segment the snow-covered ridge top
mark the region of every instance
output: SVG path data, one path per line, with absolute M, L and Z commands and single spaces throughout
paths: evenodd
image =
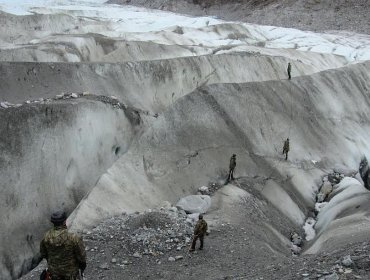
M 111 37 L 122 37 L 129 41 L 135 40 L 144 41 L 150 41 L 163 44 L 189 46 L 200 45 L 212 48 L 223 46 L 239 47 L 239 52 L 245 46 L 261 46 L 272 49 L 296 49 L 302 51 L 310 51 L 318 53 L 329 53 L 344 56 L 349 62 L 370 60 L 370 35 L 349 33 L 343 34 L 315 33 L 293 29 L 269 26 L 262 26 L 237 22 L 228 22 L 209 17 L 202 17 L 196 18 L 163 11 L 135 7 L 106 4 L 104 0 L 80 0 L 76 1 L 70 0 L 27 0 L 23 1 L 5 0 L 0 0 L 0 10 L 17 15 L 35 14 L 53 14 L 62 13 L 85 19 L 85 23 L 93 18 L 95 29 L 99 24 L 105 27 L 96 29 L 96 33 Z M 79 34 L 84 34 L 95 31 L 90 28 L 78 29 Z M 178 26 L 183 30 L 179 33 L 175 31 Z

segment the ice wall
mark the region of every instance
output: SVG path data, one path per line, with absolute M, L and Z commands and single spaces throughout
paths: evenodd
M 22 273 L 27 272 L 32 264 L 32 260 L 39 249 L 39 242 L 42 235 L 50 226 L 49 220 L 50 214 L 54 209 L 64 209 L 70 213 L 81 199 L 96 182 L 100 175 L 118 158 L 128 150 L 137 130 L 137 124 L 129 112 L 98 101 L 83 98 L 66 101 L 55 101 L 51 104 L 32 104 L 0 111 L 0 195 L 2 203 L 0 205 L 0 279 L 14 279 Z

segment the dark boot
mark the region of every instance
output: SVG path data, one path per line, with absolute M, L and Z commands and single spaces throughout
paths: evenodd
M 195 250 L 196 242 L 198 238 L 198 236 L 194 236 L 193 239 L 191 247 L 189 251 L 191 252 Z

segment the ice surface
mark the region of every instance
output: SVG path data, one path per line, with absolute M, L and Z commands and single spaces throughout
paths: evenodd
M 342 212 L 348 208 L 352 206 L 356 206 L 358 200 L 357 198 L 361 199 L 360 195 L 364 194 L 369 192 L 359 181 L 354 178 L 349 177 L 345 177 L 338 185 L 335 185 L 333 191 L 331 195 L 332 197 L 328 203 L 323 207 L 317 207 L 321 209 L 317 217 L 317 222 L 315 228 L 320 232 L 324 231 L 337 216 Z M 322 204 L 319 205 L 322 206 Z
M 201 45 L 213 47 L 222 46 L 252 46 L 263 43 L 267 49 L 294 49 L 313 52 L 339 55 L 344 57 L 350 62 L 370 59 L 370 36 L 362 34 L 338 34 L 316 33 L 287 28 L 283 28 L 271 26 L 260 26 L 252 24 L 222 21 L 209 17 L 202 17 L 196 18 L 163 11 L 127 6 L 104 4 L 103 0 L 92 1 L 86 0 L 80 1 L 66 0 L 62 1 L 50 0 L 22 1 L 0 0 L 0 10 L 19 15 L 34 13 L 47 14 L 64 13 L 84 18 L 97 18 L 109 23 L 105 30 L 95 30 L 95 32 L 112 37 L 124 37 L 129 40 L 151 41 L 164 44 Z M 183 34 L 172 33 L 176 26 L 184 27 Z

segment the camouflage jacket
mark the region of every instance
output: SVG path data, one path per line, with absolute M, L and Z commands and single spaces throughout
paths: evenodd
M 195 226 L 194 233 L 194 235 L 203 236 L 206 232 L 208 230 L 208 226 L 206 221 L 202 219 L 200 219 Z
M 234 169 L 236 166 L 236 159 L 233 157 L 231 157 L 230 162 L 229 168 L 232 169 Z
M 291 68 L 292 68 L 291 64 L 288 64 L 287 71 L 290 72 L 291 72 Z
M 86 256 L 85 247 L 81 238 L 72 233 L 69 233 L 66 226 L 59 226 L 53 228 L 46 233 L 40 244 L 40 249 L 41 257 L 46 259 L 48 264 L 48 269 L 54 279 L 59 277 L 65 279 L 77 279 L 79 272 L 79 268 L 83 271 L 86 267 Z

